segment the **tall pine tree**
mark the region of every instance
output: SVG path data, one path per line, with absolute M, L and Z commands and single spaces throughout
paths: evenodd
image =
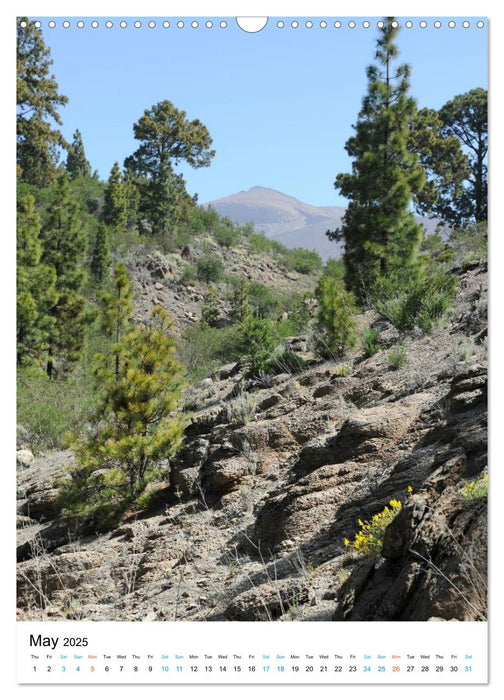
M 341 230 L 328 236 L 344 240 L 345 251 L 346 285 L 361 302 L 365 301 L 377 278 L 408 267 L 413 274 L 422 237 L 422 229 L 416 222 L 410 208 L 414 193 L 421 190 L 425 182 L 425 174 L 417 156 L 408 149 L 409 127 L 416 113 L 415 100 L 408 95 L 410 68 L 406 65 L 396 65 L 398 50 L 394 42 L 398 32 L 398 24 L 391 18 L 387 18 L 381 27 L 375 55 L 376 63 L 367 68 L 368 88 L 355 127 L 355 135 L 348 140 L 345 147 L 352 160 L 352 173 L 338 174 L 334 185 L 349 201 Z
M 86 158 L 82 136 L 79 130 L 77 129 L 74 134 L 72 143 L 69 148 L 66 163 L 66 169 L 69 175 L 72 180 L 79 177 L 91 177 L 91 166 L 89 162 Z
M 42 263 L 53 268 L 55 275 L 55 286 L 57 297 L 49 310 L 53 323 L 48 339 L 46 371 L 49 377 L 53 378 L 56 368 L 64 372 L 73 363 L 78 359 L 84 340 L 88 318 L 86 301 L 82 294 L 86 278 L 84 266 L 87 244 L 87 235 L 82 225 L 77 204 L 71 199 L 67 174 L 61 174 L 58 179 L 54 195 L 54 199 L 48 210 L 48 218 L 42 230 L 42 242 L 43 246 Z
M 56 275 L 54 268 L 42 263 L 42 246 L 40 238 L 41 226 L 39 216 L 35 209 L 35 199 L 27 194 L 18 201 L 17 230 L 17 363 L 23 364 L 31 360 L 37 360 L 47 347 L 47 342 L 52 330 L 54 322 L 48 311 L 56 304 L 57 296 L 55 287 Z
M 123 335 L 131 329 L 133 308 L 131 287 L 126 268 L 123 263 L 118 263 L 114 270 L 112 291 L 103 291 L 100 297 L 101 313 L 101 329 L 112 344 L 114 360 L 115 374 L 119 375 L 122 347 L 121 342 Z
M 106 280 L 108 276 L 109 267 L 111 262 L 109 234 L 108 227 L 103 222 L 99 222 L 93 246 L 90 266 L 91 272 L 98 285 L 102 285 Z
M 453 218 L 455 224 L 463 224 L 471 221 L 482 222 L 487 220 L 488 214 L 487 154 L 488 150 L 488 96 L 487 91 L 482 88 L 476 88 L 462 95 L 458 95 L 443 106 L 439 112 L 439 117 L 443 123 L 442 134 L 444 138 L 455 138 L 459 140 L 469 159 L 469 174 L 464 190 L 454 202 L 455 214 Z
M 18 20 L 17 33 L 17 154 L 18 171 L 22 181 L 44 188 L 55 178 L 58 147 L 69 147 L 60 131 L 54 125 L 62 125 L 58 109 L 67 103 L 68 98 L 59 94 L 56 79 L 50 72 L 51 61 L 49 48 L 45 45 L 41 30 L 35 27 L 33 22 L 23 17 Z
M 128 208 L 127 185 L 121 172 L 119 163 L 115 162 L 110 173 L 105 192 L 103 215 L 105 223 L 110 226 L 112 230 L 119 232 L 124 232 L 128 226 Z
M 125 160 L 125 167 L 131 173 L 137 176 L 140 195 L 139 209 L 141 226 L 146 222 L 148 230 L 154 235 L 166 233 L 170 227 L 187 217 L 195 202 L 187 193 L 184 178 L 173 170 L 182 160 L 194 168 L 208 167 L 215 153 L 211 148 L 212 140 L 207 128 L 198 120 L 189 121 L 184 111 L 178 109 L 166 100 L 156 104 L 149 110 L 145 110 L 143 115 L 133 127 L 135 136 L 140 143 L 139 149 Z

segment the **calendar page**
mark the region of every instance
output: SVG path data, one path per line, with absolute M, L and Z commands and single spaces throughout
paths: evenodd
M 9 30 L 16 33 L 16 396 L 16 622 L 18 687 L 72 685 L 226 686 L 479 685 L 488 684 L 488 461 L 487 402 L 488 332 L 488 35 L 492 20 L 476 5 L 473 13 L 434 15 L 404 8 L 401 16 L 375 6 L 371 14 L 307 6 L 244 13 L 132 6 L 54 12 L 41 4 L 34 12 L 19 11 Z

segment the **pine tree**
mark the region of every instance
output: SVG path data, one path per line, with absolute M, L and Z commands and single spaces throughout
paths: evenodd
M 42 264 L 42 247 L 40 239 L 41 224 L 39 216 L 35 210 L 35 201 L 32 196 L 27 195 L 19 199 L 18 208 L 17 231 L 17 360 L 20 365 L 30 359 L 37 360 L 45 348 L 53 323 L 48 311 L 54 304 L 57 298 L 55 287 L 56 274 L 53 268 Z
M 185 182 L 181 175 L 175 173 L 174 166 L 185 160 L 192 168 L 208 167 L 215 153 L 211 148 L 212 140 L 206 127 L 198 120 L 189 121 L 184 111 L 179 110 L 169 101 L 165 100 L 156 104 L 149 110 L 145 110 L 143 115 L 134 126 L 134 134 L 140 145 L 133 155 L 124 160 L 126 169 L 139 177 L 140 207 L 141 221 L 147 224 L 146 229 L 155 235 L 166 233 L 170 226 L 187 217 L 189 212 L 194 206 L 195 200 L 189 196 L 185 188 Z
M 397 22 L 388 17 L 381 28 L 375 56 L 377 63 L 367 68 L 368 92 L 364 98 L 355 128 L 356 134 L 348 140 L 345 148 L 353 160 L 351 173 L 337 175 L 335 186 L 350 202 L 340 231 L 329 236 L 344 240 L 345 250 L 346 285 L 362 303 L 379 275 L 386 276 L 398 269 L 410 269 L 413 275 L 422 238 L 422 229 L 415 221 L 409 206 L 415 193 L 421 190 L 425 182 L 425 174 L 416 155 L 408 150 L 409 127 L 416 113 L 415 100 L 408 96 L 410 69 L 407 65 L 394 66 L 398 51 L 394 41 L 398 31 Z
M 316 293 L 318 304 L 318 326 L 321 333 L 317 341 L 318 350 L 322 356 L 339 356 L 344 354 L 345 350 L 354 346 L 357 340 L 357 329 L 355 300 L 351 292 L 346 291 L 342 282 L 329 274 L 323 274 L 318 282 Z
M 471 221 L 482 222 L 487 220 L 488 212 L 488 191 L 486 158 L 488 150 L 488 98 L 487 91 L 482 88 L 476 88 L 462 95 L 458 95 L 443 106 L 439 112 L 439 117 L 443 124 L 442 133 L 443 138 L 455 138 L 459 140 L 469 158 L 469 174 L 468 181 L 463 191 L 454 203 L 455 213 L 453 220 L 455 224 L 463 224 Z
M 44 188 L 54 179 L 56 171 L 57 151 L 59 147 L 67 148 L 68 144 L 54 124 L 61 125 L 58 108 L 66 104 L 69 98 L 58 94 L 58 85 L 54 76 L 50 74 L 50 50 L 45 45 L 41 30 L 36 28 L 28 18 L 23 17 L 18 20 L 17 33 L 17 154 L 18 171 L 22 181 Z
M 418 213 L 423 215 L 428 214 L 438 217 L 447 223 L 454 224 L 459 223 L 459 213 L 457 204 L 463 196 L 465 191 L 465 184 L 470 174 L 467 156 L 463 153 L 460 142 L 457 138 L 447 135 L 438 111 L 426 108 L 419 111 L 414 118 L 410 126 L 409 147 L 411 151 L 417 154 L 426 174 L 426 183 L 420 192 L 416 193 L 415 202 L 415 208 Z
M 239 285 L 234 292 L 232 304 L 232 319 L 239 322 L 244 321 L 248 316 L 252 315 L 252 307 L 250 301 L 250 294 L 249 285 L 245 280 L 241 279 Z
M 48 210 L 47 220 L 42 229 L 42 263 L 52 268 L 55 275 L 55 287 L 57 298 L 48 311 L 53 321 L 48 339 L 46 371 L 49 377 L 53 378 L 56 364 L 62 372 L 78 359 L 84 340 L 86 327 L 89 320 L 86 301 L 82 294 L 86 279 L 84 264 L 87 245 L 87 235 L 81 223 L 77 204 L 71 199 L 67 174 L 61 174 L 58 179 L 54 194 L 54 199 Z
M 181 445 L 184 425 L 181 419 L 172 415 L 181 397 L 183 382 L 183 368 L 174 358 L 174 341 L 170 334 L 171 323 L 167 315 L 160 307 L 156 307 L 145 325 L 133 327 L 120 339 L 120 367 L 105 354 L 97 358 L 96 373 L 97 387 L 101 394 L 100 405 L 93 418 L 94 434 L 75 448 L 79 465 L 73 473 L 71 482 L 65 486 L 61 498 L 69 514 L 76 513 L 84 516 L 93 529 L 105 528 L 135 501 L 139 502 L 147 485 L 166 476 L 159 461 L 169 459 Z
M 111 170 L 105 193 L 103 216 L 105 223 L 111 227 L 111 229 L 120 233 L 125 231 L 128 226 L 128 206 L 127 187 L 120 169 L 119 163 L 115 162 Z
M 101 328 L 107 338 L 111 341 L 114 361 L 115 375 L 119 377 L 122 347 L 122 337 L 131 329 L 133 308 L 131 287 L 126 268 L 123 263 L 118 263 L 115 267 L 112 291 L 103 291 L 100 297 L 101 315 Z
M 215 288 L 210 284 L 209 284 L 205 295 L 204 302 L 201 312 L 201 316 L 202 322 L 211 327 L 215 325 L 220 315 L 219 299 Z
M 77 129 L 74 134 L 72 143 L 69 148 L 66 163 L 66 169 L 71 180 L 80 177 L 91 178 L 91 166 L 85 155 L 84 147 L 81 132 Z
M 111 262 L 110 251 L 110 247 L 108 227 L 102 222 L 100 222 L 97 229 L 92 252 L 92 256 L 90 266 L 91 272 L 94 278 L 99 285 L 103 284 L 107 279 L 109 267 Z

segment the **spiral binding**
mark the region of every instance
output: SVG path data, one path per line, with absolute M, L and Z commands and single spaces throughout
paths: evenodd
M 275 18 L 263 18 L 264 22 L 262 27 L 251 29 L 247 29 L 242 19 L 259 19 L 257 18 L 241 18 L 223 18 L 203 19 L 199 18 L 145 19 L 138 19 L 130 18 L 122 19 L 60 18 L 34 21 L 34 27 L 54 29 L 59 26 L 65 29 L 77 28 L 108 29 L 227 29 L 233 22 L 237 22 L 240 27 L 246 31 L 257 32 L 267 25 L 280 29 L 331 29 L 373 29 L 383 27 L 383 20 L 377 19 L 353 19 L 343 18 L 339 19 Z M 417 27 L 421 29 L 439 29 L 445 26 L 451 29 L 458 27 L 484 29 L 488 23 L 484 20 L 479 18 L 459 20 L 447 19 L 419 18 L 412 20 L 399 21 L 395 24 L 402 28 L 409 29 Z

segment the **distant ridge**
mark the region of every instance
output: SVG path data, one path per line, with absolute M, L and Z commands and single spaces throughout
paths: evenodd
M 237 224 L 254 223 L 256 231 L 261 231 L 270 238 L 277 241 L 290 248 L 299 247 L 317 251 L 324 260 L 339 257 L 343 250 L 342 244 L 330 241 L 325 234 L 327 230 L 333 230 L 340 227 L 342 219 L 346 211 L 344 207 L 311 205 L 273 189 L 255 185 L 249 189 L 206 203 L 215 208 L 220 215 L 228 217 Z M 434 231 L 436 221 L 419 218 L 429 233 Z

